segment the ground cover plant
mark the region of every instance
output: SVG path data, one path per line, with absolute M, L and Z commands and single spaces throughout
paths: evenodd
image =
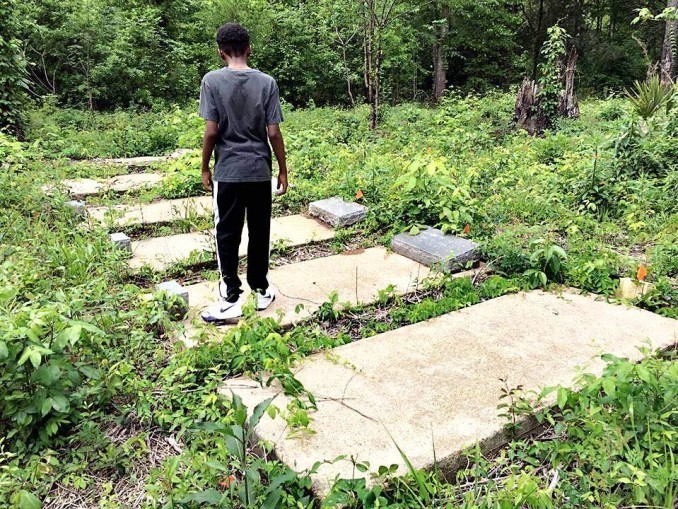
M 452 92 L 437 109 L 409 103 L 384 110 L 381 130 L 369 131 L 366 106 L 350 110 L 319 108 L 285 111 L 292 191 L 281 202 L 280 213 L 303 210 L 309 201 L 334 195 L 368 204 L 371 214 L 355 233 L 386 246 L 393 234 L 432 226 L 479 241 L 488 267 L 478 279 L 441 279 L 414 296 L 396 298 L 385 288 L 378 304 L 341 310 L 332 295 L 311 322 L 284 331 L 275 320 L 249 319 L 217 343 L 206 342 L 186 351 L 168 341 L 173 303 L 161 295 L 144 300 L 142 288 L 128 277 L 125 257 L 111 248 L 105 229 L 81 224 L 60 193 L 45 195 L 40 186 L 68 176 L 87 176 L 87 166 L 72 167 L 67 158 L 167 152 L 199 143 L 199 125 L 190 109 L 114 115 L 38 110 L 26 144 L 0 134 L 0 222 L 2 239 L 0 273 L 0 506 L 28 508 L 86 501 L 104 507 L 312 507 L 309 472 L 295 473 L 241 439 L 252 429 L 240 402 L 217 391 L 225 378 L 245 373 L 277 378 L 296 398 L 290 408 L 261 408 L 289 421 L 300 433 L 312 431 L 313 398 L 291 375 L 292 362 L 313 352 L 420 321 L 517 290 L 560 283 L 613 298 L 620 276 L 636 277 L 642 264 L 656 290 L 636 304 L 670 317 L 677 317 L 678 166 L 676 108 L 668 102 L 648 115 L 625 97 L 581 101 L 582 118 L 559 121 L 553 130 L 534 138 L 511 127 L 512 96 L 500 92 L 481 97 Z M 579 392 L 561 389 L 551 394 L 557 406 L 540 414 L 547 428 L 534 439 L 518 439 L 489 459 L 472 450 L 457 479 L 444 481 L 422 471 L 395 478 L 387 465 L 373 488 L 354 480 L 339 480 L 325 506 L 370 507 L 670 507 L 676 494 L 675 438 L 678 377 L 674 355 L 651 358 L 637 365 L 613 358 L 602 378 L 582 377 Z M 165 185 L 126 200 L 190 196 L 200 191 L 194 155 L 157 169 L 170 177 Z M 127 152 L 118 132 L 129 118 L 157 127 L 157 134 Z M 508 388 L 506 397 L 496 396 L 509 425 L 532 408 L 527 396 Z M 81 121 L 97 127 L 101 136 L 79 136 Z M 60 143 L 61 114 L 74 126 Z M 120 202 L 119 197 L 105 197 L 103 203 Z M 197 223 L 184 231 L 206 227 Z

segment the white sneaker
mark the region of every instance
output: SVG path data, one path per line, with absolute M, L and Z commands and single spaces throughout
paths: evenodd
M 256 293 L 257 299 L 257 309 L 260 311 L 267 309 L 271 305 L 275 299 L 275 291 L 271 287 L 263 294 L 258 292 Z
M 242 312 L 243 298 L 241 297 L 235 302 L 220 301 L 202 311 L 201 318 L 208 323 L 236 323 L 242 316 Z

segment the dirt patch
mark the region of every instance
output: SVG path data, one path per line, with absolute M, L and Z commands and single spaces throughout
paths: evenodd
M 104 436 L 112 443 L 118 446 L 134 448 L 135 454 L 134 459 L 124 471 L 114 468 L 95 470 L 83 474 L 92 480 L 88 488 L 80 489 L 59 482 L 54 485 L 44 503 L 44 509 L 99 509 L 102 498 L 112 499 L 123 507 L 136 508 L 142 507 L 145 499 L 147 479 L 152 469 L 160 466 L 165 459 L 181 453 L 182 445 L 175 437 L 156 428 L 150 429 L 145 428 L 137 421 L 133 420 L 123 425 L 111 424 L 101 430 Z

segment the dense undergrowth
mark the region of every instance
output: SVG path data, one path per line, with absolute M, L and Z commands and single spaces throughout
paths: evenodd
M 343 316 L 364 312 L 369 316 L 360 337 L 416 322 L 511 292 L 558 282 L 612 297 L 621 276 L 634 276 L 642 263 L 657 289 L 638 304 L 670 317 L 677 317 L 678 233 L 678 124 L 674 109 L 642 120 L 624 99 L 584 102 L 582 119 L 562 122 L 557 131 L 535 139 L 510 127 L 511 97 L 498 95 L 484 98 L 451 96 L 437 110 L 408 105 L 385 110 L 381 132 L 369 133 L 364 109 L 349 111 L 322 109 L 288 112 L 286 128 L 292 191 L 283 201 L 287 210 L 300 210 L 308 201 L 336 194 L 352 200 L 359 190 L 371 212 L 363 228 L 386 243 L 394 233 L 433 225 L 478 241 L 495 275 L 472 284 L 468 279 L 432 281 L 421 299 L 398 299 L 385 288 L 375 314 L 363 307 L 339 312 L 331 295 L 311 323 L 284 331 L 276 321 L 250 318 L 221 340 L 182 352 L 167 341 L 172 303 L 161 294 L 148 301 L 130 280 L 125 260 L 111 248 L 105 230 L 86 228 L 63 202 L 62 195 L 45 195 L 40 186 L 72 174 L 103 176 L 87 164 L 73 171 L 67 158 L 167 153 L 179 147 L 197 147 L 200 137 L 200 120 L 180 110 L 145 114 L 90 115 L 72 111 L 36 111 L 30 142 L 22 145 L 0 135 L 0 254 L 0 507 L 40 508 L 40 501 L 84 499 L 101 507 L 312 507 L 309 473 L 294 474 L 279 462 L 255 455 L 241 439 L 252 429 L 240 402 L 217 393 L 224 378 L 246 372 L 278 380 L 295 398 L 288 408 L 260 410 L 279 414 L 302 434 L 310 425 L 314 400 L 292 376 L 290 364 L 309 353 L 357 339 L 341 326 Z M 539 413 L 546 429 L 534 439 L 517 439 L 489 460 L 472 450 L 453 484 L 421 471 L 394 478 L 388 465 L 372 488 L 357 480 L 339 480 L 326 504 L 353 507 L 672 507 L 676 494 L 678 368 L 673 355 L 653 356 L 639 364 L 611 358 L 603 378 L 582 377 L 579 392 L 558 389 L 555 408 Z M 200 172 L 195 154 L 158 168 L 169 175 L 167 183 L 136 198 L 195 195 Z M 507 387 L 506 395 L 496 394 L 510 432 L 515 421 L 534 407 L 528 396 Z

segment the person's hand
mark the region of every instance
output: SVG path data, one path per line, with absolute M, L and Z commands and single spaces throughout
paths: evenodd
M 212 175 L 210 170 L 208 169 L 203 169 L 202 172 L 202 184 L 204 188 L 207 192 L 212 192 Z
M 279 174 L 278 179 L 278 186 L 276 194 L 279 196 L 286 194 L 288 187 L 288 183 L 287 174 Z

